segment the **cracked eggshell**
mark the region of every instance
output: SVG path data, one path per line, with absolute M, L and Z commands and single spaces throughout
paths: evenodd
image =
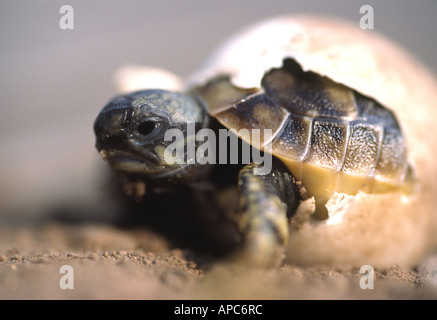
M 319 16 L 286 16 L 265 21 L 247 28 L 224 43 L 190 79 L 188 87 L 200 84 L 219 74 L 229 74 L 233 83 L 240 87 L 259 87 L 265 71 L 275 67 L 280 67 L 284 58 L 293 57 L 305 70 L 319 73 L 373 98 L 395 112 L 407 142 L 410 160 L 415 168 L 418 181 L 419 190 L 411 195 L 396 193 L 379 195 L 359 193 L 352 198 L 348 196 L 345 201 L 331 208 L 331 218 L 322 222 L 317 222 L 312 219 L 291 231 L 287 258 L 288 262 L 300 264 L 329 263 L 368 264 L 375 266 L 399 264 L 406 267 L 415 265 L 434 244 L 432 234 L 436 228 L 437 182 L 436 158 L 437 152 L 437 82 L 424 66 L 399 47 L 372 30 L 360 30 L 358 22 L 354 25 L 333 19 Z
M 176 91 L 182 91 L 183 85 L 183 80 L 175 74 L 169 71 L 157 67 L 134 65 L 124 65 L 117 69 L 113 76 L 113 82 L 119 94 L 124 94 L 139 90 L 150 89 L 160 89 Z

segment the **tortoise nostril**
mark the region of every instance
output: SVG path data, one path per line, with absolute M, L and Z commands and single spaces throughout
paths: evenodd
M 148 135 L 152 133 L 156 127 L 156 123 L 153 121 L 145 121 L 140 124 L 139 125 L 137 129 L 138 133 L 139 133 L 142 135 Z

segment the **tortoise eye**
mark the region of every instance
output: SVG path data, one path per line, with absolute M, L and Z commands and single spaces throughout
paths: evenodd
M 139 124 L 137 129 L 138 133 L 145 136 L 149 135 L 156 129 L 158 125 L 156 122 L 152 121 L 148 120 L 150 121 L 145 121 Z

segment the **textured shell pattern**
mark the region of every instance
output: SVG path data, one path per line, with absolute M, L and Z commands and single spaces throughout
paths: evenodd
M 207 69 L 203 74 L 203 82 L 197 81 L 191 90 L 201 100 L 212 116 L 216 117 L 224 126 L 232 130 L 244 140 L 251 143 L 251 129 L 271 129 L 274 135 L 268 139 L 262 136 L 260 145 L 252 144 L 263 150 L 269 144 L 270 151 L 284 162 L 295 177 L 303 182 L 310 195 L 315 196 L 316 202 L 326 203 L 335 191 L 352 195 L 360 191 L 368 193 L 383 193 L 393 191 L 401 191 L 410 192 L 414 186 L 414 172 L 407 159 L 407 146 L 399 124 L 393 112 L 374 99 L 330 78 L 311 71 L 305 71 L 287 50 L 274 59 L 270 68 L 264 60 L 252 61 L 265 64 L 261 66 L 254 65 L 252 77 L 258 77 L 262 74 L 260 84 L 256 86 L 240 85 L 237 77 L 227 70 L 221 71 L 217 66 L 214 74 Z M 252 78 L 247 84 L 257 84 Z M 277 46 L 271 49 L 277 53 Z

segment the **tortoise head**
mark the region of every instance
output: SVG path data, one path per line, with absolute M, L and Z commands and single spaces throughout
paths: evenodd
M 94 127 L 96 138 L 96 147 L 102 156 L 116 172 L 130 180 L 154 181 L 158 184 L 186 182 L 193 180 L 202 172 L 196 163 L 191 164 L 166 161 L 166 148 L 174 142 L 165 135 L 173 128 L 184 134 L 184 145 L 187 140 L 187 123 L 193 123 L 196 131 L 208 124 L 208 115 L 201 105 L 196 102 L 192 97 L 179 93 L 160 90 L 144 90 L 121 96 L 116 97 L 106 105 L 95 120 Z M 186 145 L 182 150 L 186 153 Z

